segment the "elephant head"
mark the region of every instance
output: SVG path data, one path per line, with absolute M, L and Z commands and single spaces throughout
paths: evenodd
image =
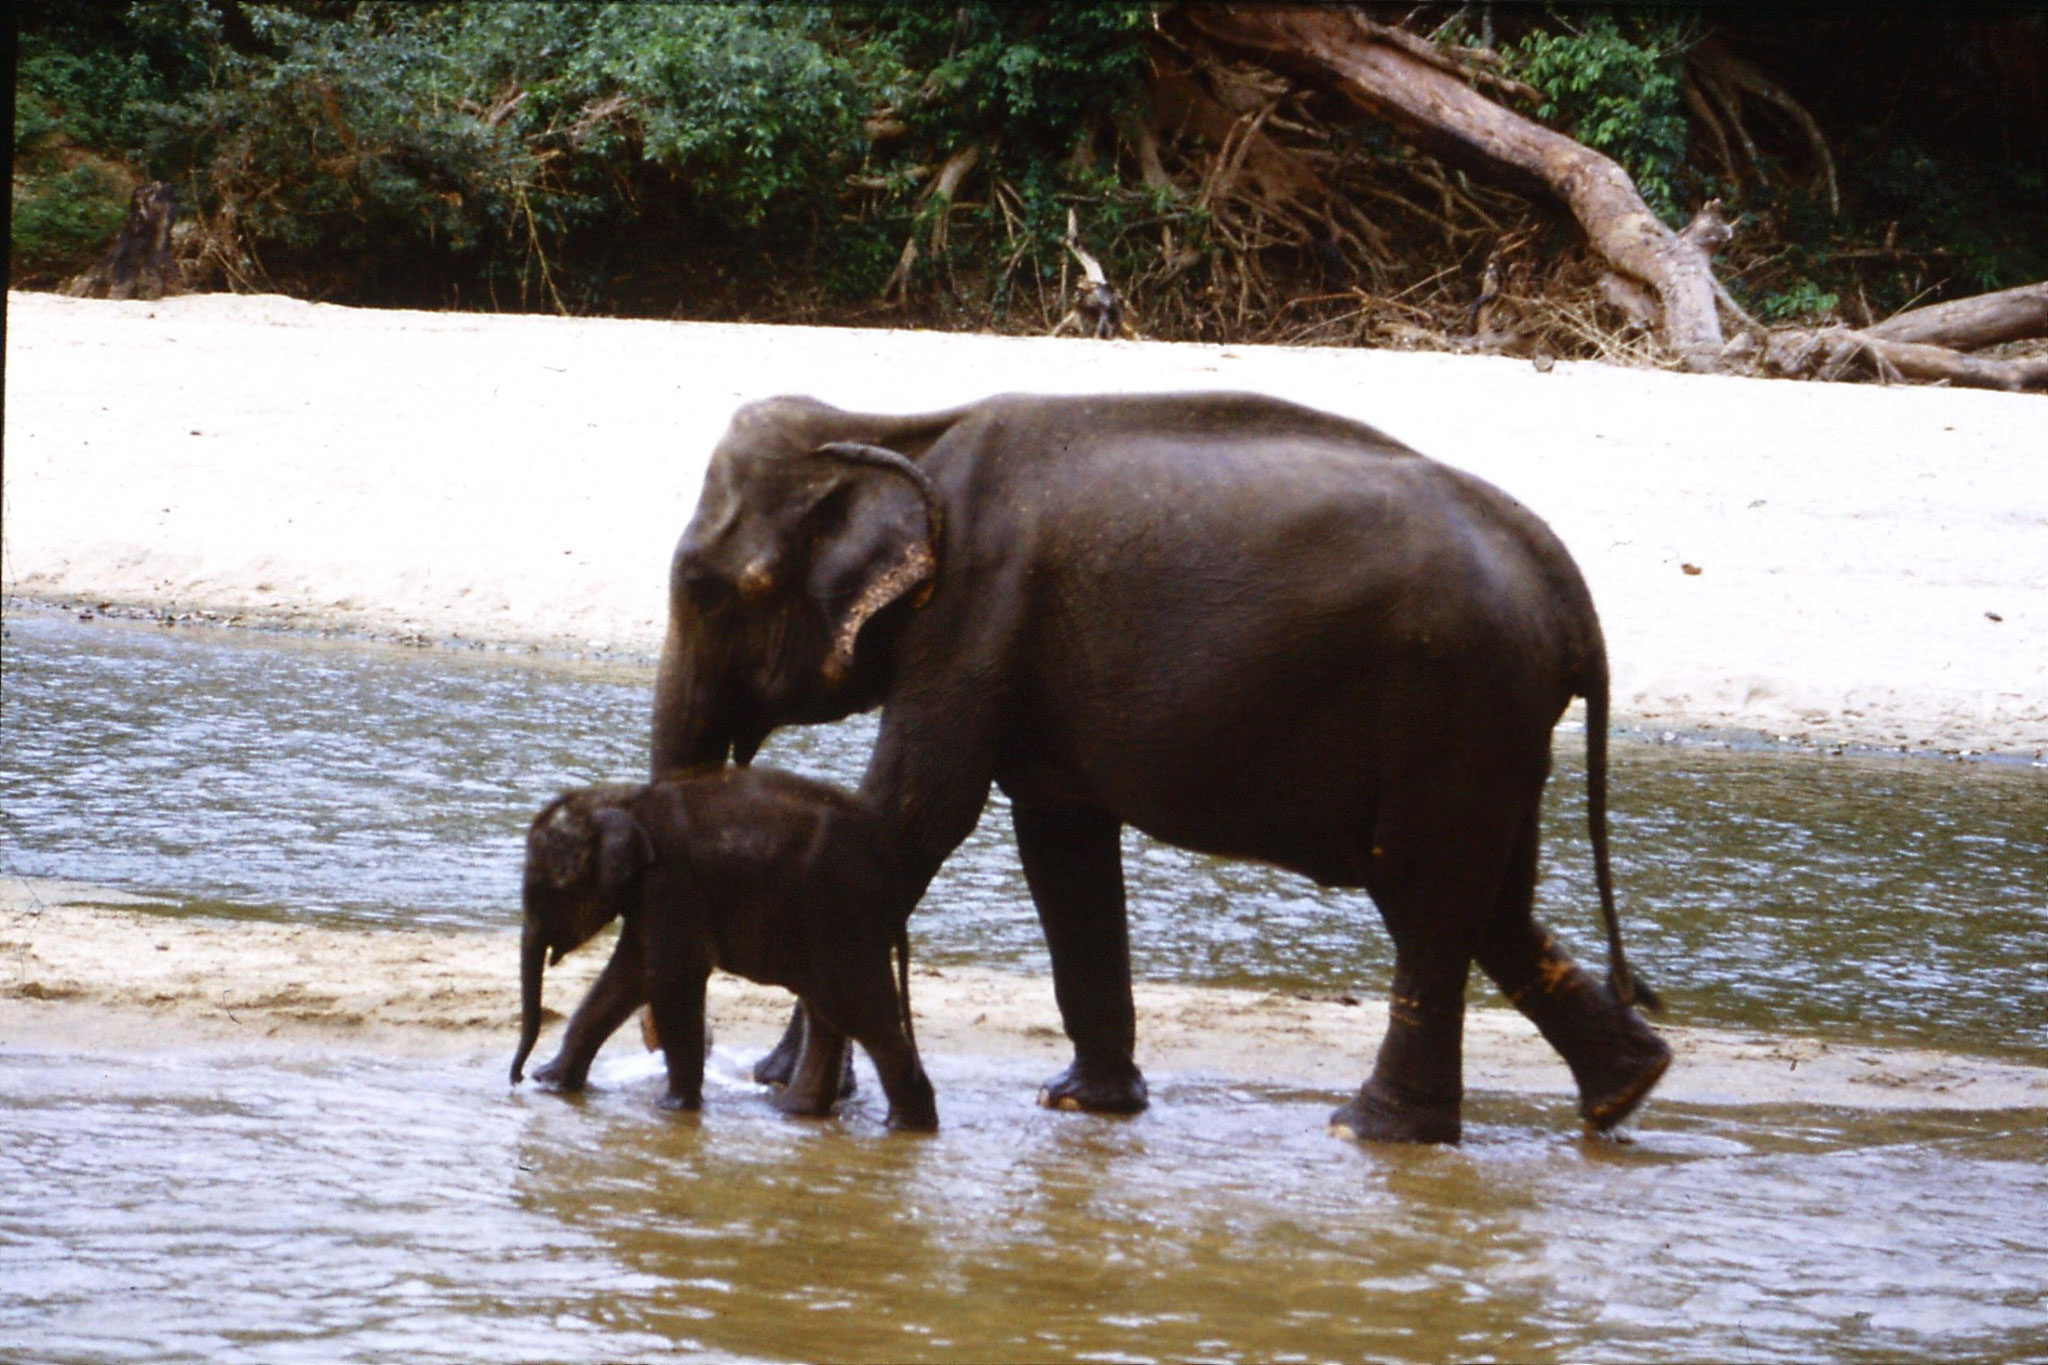
M 638 790 L 624 787 L 613 793 L 600 788 L 557 797 L 541 810 L 529 828 L 523 890 L 522 985 L 522 1024 L 519 1046 L 511 1067 L 511 1080 L 517 1084 L 540 1030 L 543 971 L 619 916 L 634 885 L 652 858 L 652 844 L 632 814 L 616 803 L 619 794 Z
M 859 417 L 807 399 L 784 398 L 742 408 L 711 458 L 698 508 L 682 536 L 672 561 L 669 629 L 656 688 L 653 771 L 725 762 L 727 755 L 746 765 L 771 730 L 783 724 L 833 720 L 879 703 L 886 679 L 875 640 L 897 603 L 921 604 L 938 581 L 943 528 L 941 504 L 929 478 L 907 454 L 929 446 L 948 415 L 898 419 Z

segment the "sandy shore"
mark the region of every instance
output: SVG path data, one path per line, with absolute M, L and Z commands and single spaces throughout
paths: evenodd
M 785 391 L 875 410 L 934 409 L 997 391 L 1256 389 L 1358 417 L 1505 487 L 1551 521 L 1585 569 L 1608 632 L 1617 719 L 1647 729 L 1729 728 L 1826 743 L 2038 755 L 2048 752 L 2048 402 L 2037 396 L 1924 388 L 1810 385 L 1560 364 L 1547 374 L 1510 358 L 356 310 L 269 297 L 203 296 L 120 304 L 15 292 L 8 299 L 3 589 L 20 597 L 368 632 L 650 657 L 658 647 L 667 558 L 695 500 L 708 450 L 739 402 Z
M 326 1053 L 465 1057 L 507 1063 L 519 1028 L 516 931 L 391 932 L 150 914 L 150 904 L 119 892 L 67 883 L 0 877 L 0 1050 L 71 1052 L 180 1049 L 229 1054 Z M 1679 1058 L 1658 1097 L 1706 1105 L 1802 1104 L 1874 1110 L 2048 1109 L 2048 1069 L 1940 1053 L 1752 1037 L 1709 1029 L 1666 1029 Z M 1182 1072 L 1247 1078 L 1343 1093 L 1362 1078 L 1385 1024 L 1384 1005 L 1256 991 L 1139 983 L 1140 1062 L 1157 1077 Z M 1025 1086 L 1055 1072 L 1070 1057 L 1047 981 L 988 971 L 913 967 L 912 988 L 920 1045 L 930 1055 L 974 1055 L 1015 1061 Z M 1569 1073 L 1524 1019 L 1508 1009 L 1479 1009 L 1467 1020 L 1466 1085 L 1473 1091 L 1570 1096 Z M 721 975 L 713 979 L 710 1012 L 720 1042 L 765 1050 L 788 1017 L 789 996 Z M 556 1014 L 572 1009 L 610 949 L 600 940 L 567 959 L 547 978 L 547 1007 Z M 639 1049 L 638 1030 L 628 1027 L 609 1048 Z M 549 1056 L 560 1025 L 555 1019 L 543 1035 L 540 1057 Z

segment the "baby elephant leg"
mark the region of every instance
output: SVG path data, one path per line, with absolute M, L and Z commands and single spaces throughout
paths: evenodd
M 885 957 L 851 983 L 853 990 L 835 992 L 828 1007 L 834 1020 L 866 1050 L 873 1062 L 889 1105 L 888 1121 L 891 1128 L 930 1131 L 938 1127 L 934 1092 L 906 1027 L 904 1006 Z
M 784 1088 L 775 1095 L 774 1104 L 784 1113 L 805 1117 L 826 1117 L 832 1113 L 841 1093 L 840 1077 L 850 1064 L 846 1034 L 830 1023 L 806 1001 L 797 1006 L 802 1038 L 796 1064 Z
M 613 955 L 573 1014 L 555 1057 L 532 1073 L 535 1082 L 557 1091 L 582 1090 L 590 1067 L 599 1049 L 647 998 L 643 961 L 637 934 L 621 933 Z
M 657 983 L 649 1006 L 664 1055 L 669 1089 L 656 1105 L 663 1109 L 693 1111 L 701 1108 L 705 1053 L 705 989 L 707 974 L 692 974 L 688 980 L 674 980 Z
M 858 1039 L 873 1061 L 889 1105 L 888 1123 L 891 1128 L 926 1131 L 935 1130 L 938 1124 L 934 1090 L 911 1043 L 899 1026 Z

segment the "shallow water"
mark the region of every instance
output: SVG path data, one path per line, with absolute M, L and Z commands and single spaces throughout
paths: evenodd
M 840 1121 L 785 1121 L 721 1049 L 699 1119 L 657 1113 L 654 1059 L 607 1053 L 580 1101 L 504 1086 L 504 1058 L 244 1060 L 184 1051 L 139 1057 L 27 1052 L 0 1048 L 0 1355 L 46 1360 L 1009 1359 L 1836 1359 L 2048 1356 L 2048 1114 L 1653 1105 L 1632 1145 L 1577 1140 L 1563 1098 L 1472 1094 L 1459 1150 L 1364 1150 L 1322 1132 L 1336 1094 L 1155 1073 L 1153 1109 L 1129 1122 L 1039 1111 L 1030 1065 L 929 1056 L 945 1127 L 933 1137 L 886 1134 L 872 1075 Z M 0 871 L 118 885 L 198 910 L 359 924 L 512 924 L 521 835 L 528 813 L 559 785 L 636 774 L 644 742 L 647 675 L 493 656 L 134 626 L 25 612 L 8 618 L 0 731 Z M 2017 767 L 1622 746 L 1615 749 L 1616 844 L 1632 953 L 1667 992 L 1673 1020 L 1869 1042 L 1914 1041 L 2038 1062 L 2048 1053 L 2048 773 Z M 1154 978 L 1373 994 L 1384 988 L 1386 947 L 1367 904 L 1264 869 L 1197 858 L 1132 837 L 1127 845 L 1138 970 Z M 998 809 L 942 876 L 915 927 L 921 957 L 1043 970 L 1042 950 Z M 1567 754 L 1552 792 L 1544 913 L 1597 957 L 1579 768 Z M 777 737 L 769 760 L 854 782 L 873 730 L 858 723 Z
M 1142 1118 L 1110 1122 L 1036 1110 L 1027 1079 L 985 1064 L 933 1059 L 946 1127 L 931 1138 L 887 1135 L 870 1095 L 827 1124 L 782 1120 L 719 1052 L 701 1119 L 658 1114 L 652 1061 L 600 1062 L 600 1090 L 580 1102 L 503 1087 L 498 1063 L 218 1063 L 0 1055 L 0 1281 L 0 1339 L 42 1360 L 594 1360 L 681 1353 L 771 1359 L 1770 1359 L 2029 1356 L 2048 1351 L 2048 1231 L 2013 1210 L 2048 1208 L 2048 1141 L 1998 1118 L 1692 1109 L 1667 1103 L 1632 1147 L 1565 1138 L 1540 1104 L 1475 1096 L 1462 1149 L 1370 1152 L 1322 1135 L 1329 1096 L 1173 1078 Z
M 6 872 L 108 884 L 204 910 L 357 923 L 504 925 L 516 922 L 522 835 L 533 809 L 562 786 L 639 776 L 644 762 L 651 675 L 485 655 L 147 626 L 26 612 L 9 617 L 0 730 L 0 819 Z M 2048 770 L 2017 765 L 1721 751 L 1619 742 L 1612 751 L 1613 848 L 1630 955 L 1686 1023 L 1793 1029 L 1853 1041 L 1908 1042 L 2048 1060 Z M 1126 857 L 1136 972 L 1144 978 L 1373 995 L 1384 989 L 1392 954 L 1368 900 L 1258 865 L 1221 862 L 1127 835 Z M 975 835 L 948 863 L 912 924 L 920 959 L 1048 970 L 998 794 Z M 1579 757 L 1566 736 L 1550 792 L 1540 912 L 1587 961 L 1601 960 Z M 779 733 L 761 759 L 854 785 L 873 739 L 873 718 Z

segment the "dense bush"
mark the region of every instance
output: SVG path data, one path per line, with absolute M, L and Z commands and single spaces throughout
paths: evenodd
M 1638 18 L 1623 24 L 1605 13 L 1591 15 L 1578 29 L 1533 30 L 1507 50 L 1510 71 L 1541 94 L 1533 116 L 1613 158 L 1629 172 L 1649 208 L 1674 226 L 1683 221 L 1686 211 L 1677 200 L 1687 153 L 1687 128 L 1680 87 L 1685 45 L 1695 34 L 1683 19 Z
M 13 210 L 9 228 L 12 278 L 16 284 L 49 285 L 89 264 L 119 225 L 155 128 L 154 112 L 164 100 L 204 80 L 204 20 L 197 4 L 76 5 L 57 0 L 24 0 L 16 66 L 13 144 Z
M 1068 213 L 1152 331 L 1200 337 L 1343 316 L 1368 294 L 1441 331 L 1463 316 L 1488 253 L 1514 237 L 1522 290 L 1567 276 L 1573 233 L 1540 206 L 1449 172 L 1333 98 L 1296 88 L 1273 107 L 1305 199 L 1237 202 L 1213 192 L 1221 134 L 1200 148 L 1157 125 L 1174 185 L 1137 157 L 1132 129 L 1156 117 L 1160 71 L 1194 64 L 1165 4 L 855 3 L 397 3 L 393 0 L 130 0 L 122 4 L 24 0 L 17 76 L 12 261 L 16 283 L 49 285 L 90 261 L 141 179 L 170 179 L 188 225 L 184 253 L 208 281 L 358 302 L 789 319 L 911 319 L 948 325 L 1043 328 L 1066 307 Z M 1986 63 L 2017 42 L 2043 48 L 2040 19 L 2018 19 L 1974 45 L 1926 43 L 1902 22 L 1741 23 L 1703 14 L 1495 8 L 1505 72 L 1538 92 L 1525 111 L 1616 157 L 1665 221 L 1677 223 L 1707 194 L 1729 197 L 1741 221 L 1725 265 L 1734 293 L 1767 320 L 1882 313 L 1912 300 L 2048 276 L 2048 186 L 2038 161 L 1985 149 L 2026 144 L 2025 128 L 2001 122 Z M 1781 128 L 1755 127 L 1772 174 L 1729 185 L 1704 169 L 1682 89 L 1689 53 L 1711 27 L 1802 79 L 1837 151 L 1842 211 L 1819 202 Z M 1446 4 L 1387 14 L 1471 42 L 1470 11 Z M 951 202 L 933 191 L 942 167 L 974 162 Z

